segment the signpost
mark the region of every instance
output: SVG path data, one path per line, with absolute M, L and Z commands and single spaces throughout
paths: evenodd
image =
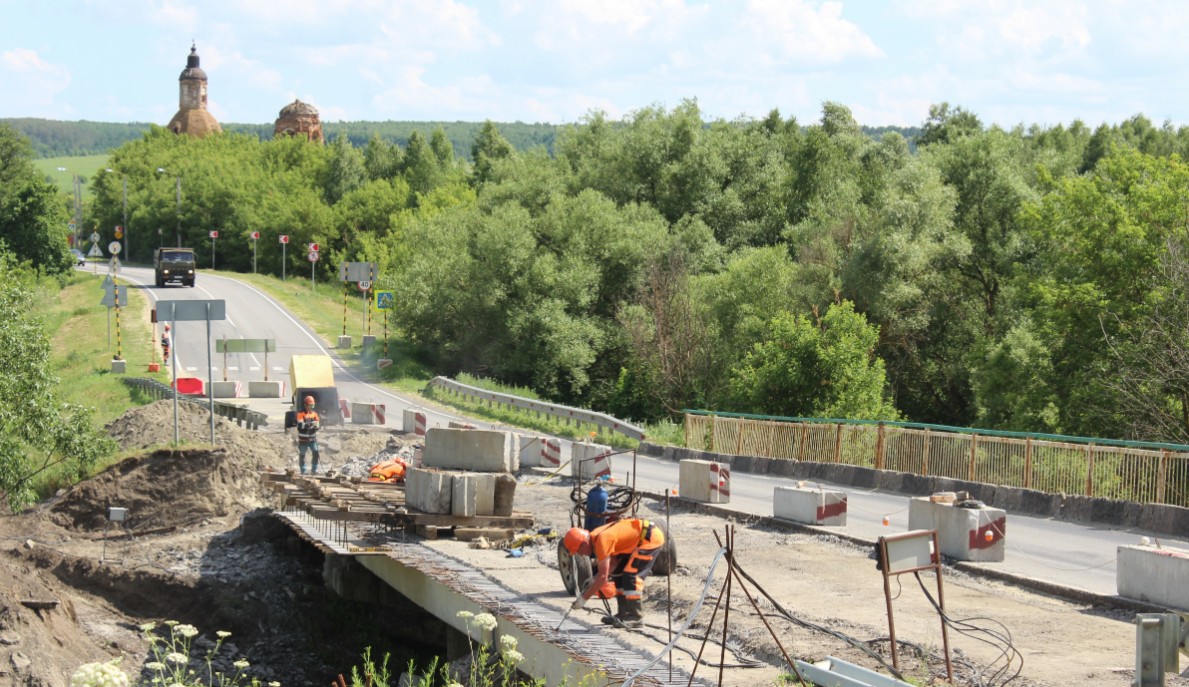
M 210 439 L 212 446 L 215 442 L 214 435 L 213 394 L 210 386 L 213 381 L 211 367 L 210 324 L 211 320 L 226 320 L 226 304 L 224 300 L 158 300 L 156 312 L 159 321 L 170 321 L 173 334 L 174 353 L 171 357 L 172 361 L 172 375 L 174 391 L 174 444 L 179 444 L 177 375 L 178 342 L 176 322 L 181 321 L 206 321 L 206 344 L 208 359 L 208 380 L 207 387 L 209 402 L 210 426 Z
M 215 268 L 215 262 L 216 246 L 217 240 L 219 233 L 217 230 L 212 230 L 208 233 L 212 243 L 212 270 L 216 269 Z
M 319 258 L 319 254 L 316 248 L 312 248 L 311 249 L 308 255 L 308 259 L 311 265 L 311 289 L 313 292 L 315 285 L 315 271 L 316 263 Z M 309 244 L 315 247 L 318 245 L 316 244 Z
M 368 309 L 369 301 L 367 294 L 371 286 L 371 282 L 367 280 L 362 280 L 357 283 L 358 288 L 363 292 L 363 318 L 361 321 L 361 336 L 371 333 L 367 326 L 368 322 L 369 308 Z
M 260 231 L 254 231 L 249 235 L 252 241 L 253 251 L 253 274 L 255 274 L 257 270 L 257 244 L 260 237 Z
M 383 311 L 383 353 L 381 358 L 377 362 L 378 369 L 383 369 L 391 365 L 392 361 L 388 356 L 387 327 L 388 311 L 394 308 L 394 294 L 391 290 L 373 291 L 375 302 L 375 309 Z
M 279 240 L 282 246 L 282 281 L 284 282 L 286 278 L 286 250 L 289 239 L 289 235 L 280 235 Z

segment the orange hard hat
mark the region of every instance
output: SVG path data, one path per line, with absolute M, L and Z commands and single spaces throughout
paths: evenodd
M 304 401 L 305 405 L 313 405 L 315 404 L 315 400 L 313 396 L 305 396 Z
M 577 554 L 579 546 L 584 543 L 589 543 L 590 540 L 589 531 L 575 527 L 568 530 L 563 537 L 563 545 L 568 552 L 572 555 Z

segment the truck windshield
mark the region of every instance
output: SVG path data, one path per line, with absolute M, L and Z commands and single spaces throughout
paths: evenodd
M 193 254 L 190 252 L 170 252 L 161 254 L 161 260 L 164 262 L 193 262 Z

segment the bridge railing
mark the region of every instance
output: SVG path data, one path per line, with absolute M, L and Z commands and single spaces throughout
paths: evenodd
M 464 384 L 441 376 L 431 379 L 427 386 L 441 388 L 465 399 L 474 399 L 489 403 L 509 406 L 550 416 L 568 421 L 590 424 L 641 441 L 645 439 L 645 433 L 641 428 L 608 415 L 587 410 L 499 393 Z
M 254 411 L 239 405 L 216 400 L 213 404 L 214 413 L 219 416 L 234 421 L 240 426 L 255 430 L 267 425 L 267 415 L 258 411 Z M 172 398 L 174 394 L 174 389 L 164 383 L 150 378 L 130 377 L 123 377 L 123 382 L 127 385 L 143 392 L 155 399 Z M 195 404 L 207 408 L 208 400 L 204 397 L 196 397 L 182 394 L 177 397 L 183 401 Z
M 1189 446 L 962 428 L 926 424 L 806 418 L 780 418 L 686 410 L 685 415 L 685 443 L 688 448 L 734 454 L 845 464 L 1060 493 L 1151 503 L 1189 506 Z

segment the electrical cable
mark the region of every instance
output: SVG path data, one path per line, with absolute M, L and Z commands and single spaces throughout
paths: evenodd
M 946 624 L 957 632 L 973 640 L 982 642 L 999 650 L 1001 654 L 988 664 L 988 669 L 994 667 L 1002 660 L 1005 664 L 993 672 L 987 682 L 978 681 L 989 687 L 1003 687 L 1021 676 L 1023 664 L 1023 656 L 1014 645 L 1010 631 L 1000 622 L 992 618 L 981 616 L 959 619 L 954 619 L 945 612 L 931 594 L 918 573 L 913 572 L 924 594 Z M 1002 631 L 976 625 L 971 621 L 985 621 L 997 625 Z M 1011 676 L 1004 679 L 1017 659 L 1019 665 Z M 976 680 L 980 671 L 975 670 Z

